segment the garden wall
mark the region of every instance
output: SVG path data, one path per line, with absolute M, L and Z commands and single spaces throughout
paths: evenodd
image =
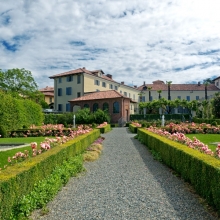
M 138 136 L 140 141 L 145 144 L 148 148 L 157 152 L 160 156 L 163 162 L 174 170 L 179 174 L 194 187 L 197 193 L 207 200 L 206 201 L 220 212 L 220 160 L 217 159 L 208 155 L 203 154 L 196 150 L 190 148 L 177 142 L 175 142 L 146 130 L 147 129 L 138 128 Z
M 0 172 L 0 219 L 9 219 L 11 212 L 12 214 L 13 207 L 17 205 L 20 199 L 25 195 L 26 195 L 33 190 L 34 184 L 51 174 L 51 173 L 57 165 L 61 165 L 64 161 L 82 152 L 100 136 L 100 130 L 96 129 L 88 133 L 80 136 L 62 145 L 55 147 L 48 151 L 33 158 L 31 158 L 21 163 L 18 163 Z

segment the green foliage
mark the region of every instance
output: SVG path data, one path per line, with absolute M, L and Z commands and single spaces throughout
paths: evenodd
M 37 85 L 33 77 L 31 72 L 23 68 L 21 69 L 10 69 L 6 71 L 4 71 L 0 70 L 0 87 L 2 90 L 12 94 L 12 96 L 17 97 L 21 96 L 24 97 L 29 97 L 31 93 L 33 93 L 37 91 Z
M 57 166 L 52 173 L 48 177 L 43 180 L 36 183 L 33 190 L 27 195 L 22 197 L 22 198 L 18 204 L 14 208 L 13 216 L 16 218 L 21 217 L 26 217 L 30 216 L 31 212 L 32 211 L 36 209 L 43 208 L 57 193 L 61 187 L 67 183 L 70 177 L 75 176 L 80 172 L 83 170 L 83 159 L 82 155 L 80 155 L 69 159 L 68 161 L 64 161 L 64 162 L 61 166 Z
M 6 130 L 10 130 L 22 128 L 23 126 L 27 126 L 28 127 L 33 124 L 38 125 L 40 125 L 43 121 L 43 115 L 42 111 L 41 106 L 34 102 L 30 100 L 18 99 L 13 97 L 9 94 L 6 93 L 2 91 L 0 91 L 0 98 L 1 102 L 0 109 L 0 118 L 1 124 Z
M 89 124 L 93 122 L 93 120 L 92 113 L 91 113 L 89 108 L 85 108 L 78 110 L 75 115 L 76 117 L 76 123 L 79 124 Z
M 138 129 L 138 135 L 143 141 L 146 146 L 159 154 L 159 156 L 167 166 L 172 168 L 177 174 L 180 174 L 183 179 L 190 182 L 195 189 L 197 193 L 201 196 L 206 199 L 206 201 L 220 212 L 220 193 L 219 189 L 220 173 L 219 171 L 220 163 L 219 159 L 214 158 L 209 155 L 202 154 L 201 152 L 197 151 L 179 143 L 175 142 L 146 130 L 147 129 Z
M 213 113 L 214 117 L 220 119 L 220 95 L 216 96 L 215 96 L 212 103 L 213 105 Z
M 107 112 L 100 109 L 99 109 L 93 113 L 93 122 L 97 123 L 98 124 L 102 124 L 100 123 L 106 122 L 110 123 L 110 117 L 108 113 Z
M 16 164 L 12 166 L 8 167 L 0 172 L 0 219 L 9 219 L 10 216 L 13 210 L 17 211 L 12 208 L 16 207 L 22 198 L 30 193 L 34 188 L 36 183 L 42 180 L 50 175 L 53 171 L 55 166 L 60 166 L 63 162 L 76 155 L 81 153 L 92 143 L 100 136 L 100 132 L 97 128 L 89 133 L 79 136 L 72 140 L 63 144 L 61 146 L 52 148 L 52 149 L 36 157 L 26 160 L 21 163 Z M 63 177 L 64 181 L 66 178 L 66 174 Z M 51 193 L 48 195 L 51 196 Z
M 1 125 L 0 126 L 0 138 L 6 138 L 7 136 L 7 132 L 5 128 Z

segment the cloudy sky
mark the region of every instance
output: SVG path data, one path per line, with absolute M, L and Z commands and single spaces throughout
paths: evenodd
M 85 66 L 88 70 L 101 69 L 107 74 L 112 74 L 114 79 L 119 82 L 123 81 L 130 85 L 140 85 L 144 82 L 151 83 L 155 80 L 172 81 L 173 84 L 180 83 L 189 83 L 201 81 L 205 79 L 220 76 L 220 0 L 214 0 L 46 0 L 0 0 L 0 69 L 4 70 L 14 68 L 24 68 L 31 71 L 39 87 L 53 86 L 53 80 L 49 79 L 49 76 Z

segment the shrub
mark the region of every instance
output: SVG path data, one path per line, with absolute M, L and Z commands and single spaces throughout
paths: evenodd
M 7 137 L 7 133 L 6 129 L 2 126 L 0 126 L 0 134 L 1 136 L 0 137 L 4 138 Z

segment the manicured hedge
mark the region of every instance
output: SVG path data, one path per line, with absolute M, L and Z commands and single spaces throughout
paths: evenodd
M 54 169 L 57 165 L 61 165 L 64 161 L 82 152 L 92 143 L 100 136 L 100 132 L 97 128 L 91 132 L 78 137 L 62 145 L 56 147 L 44 153 L 33 158 L 27 160 L 21 163 L 16 164 L 0 172 L 0 219 L 9 219 L 10 215 L 13 209 L 18 203 L 22 197 L 32 191 L 35 183 L 43 179 L 49 175 Z
M 131 124 L 129 124 L 129 130 L 133 133 L 137 133 L 137 127 L 135 125 Z
M 220 212 L 220 164 L 220 160 L 205 154 L 199 152 L 177 142 L 172 141 L 166 138 L 153 133 L 144 129 L 139 128 L 138 133 L 139 139 L 149 148 L 159 153 L 160 156 L 163 162 L 174 170 L 178 173 L 187 181 L 193 186 L 199 195 L 206 199 L 206 201 Z
M 2 126 L 7 130 L 20 129 L 24 126 L 28 127 L 33 124 L 37 125 L 41 125 L 43 121 L 44 116 L 43 115 L 41 106 L 34 102 L 30 100 L 21 99 L 17 99 L 13 97 L 9 94 L 3 93 L 5 92 L 0 91 L 0 98 L 1 102 L 0 107 L 0 118 L 1 126 Z
M 216 122 L 219 126 L 220 124 L 220 119 L 210 119 L 196 118 L 194 116 L 193 120 L 195 123 L 199 123 L 202 124 L 200 123 L 213 124 L 211 123 Z
M 107 132 L 111 130 L 111 126 L 112 125 L 108 124 L 105 126 L 97 129 L 101 130 L 100 131 L 101 134 L 102 132 L 102 134 Z
M 159 114 L 133 114 L 135 115 L 130 115 L 130 120 L 145 120 L 149 121 L 156 120 L 161 120 L 161 115 Z M 164 116 L 166 121 L 167 120 L 182 120 L 182 116 L 184 116 L 185 120 L 189 120 L 189 114 L 166 114 Z

